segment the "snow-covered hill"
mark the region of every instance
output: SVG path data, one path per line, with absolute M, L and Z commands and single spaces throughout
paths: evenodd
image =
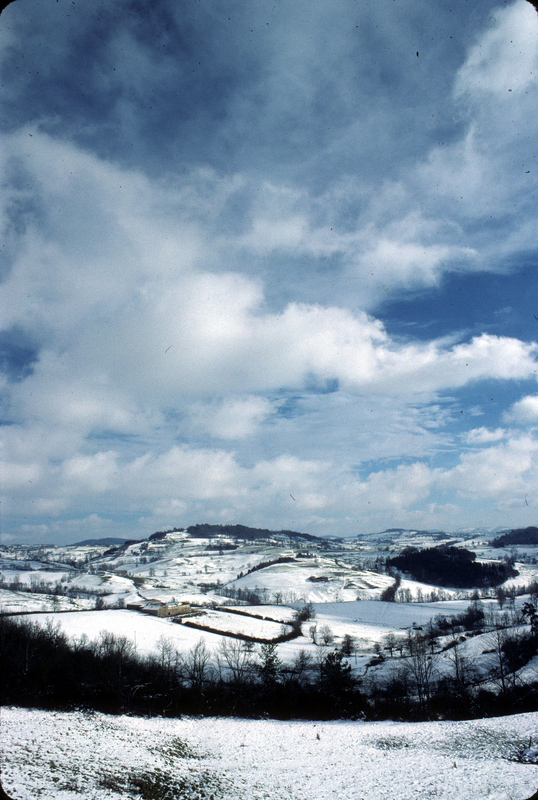
M 3 588 L 18 592 L 31 591 L 34 596 L 29 606 L 36 610 L 48 608 L 43 597 L 38 604 L 37 594 L 49 595 L 49 609 L 53 610 L 51 597 L 55 595 L 54 610 L 88 608 L 88 599 L 101 598 L 100 605 L 109 606 L 145 599 L 168 601 L 175 598 L 200 606 L 217 605 L 234 600 L 242 600 L 292 604 L 311 602 L 349 602 L 358 599 L 377 599 L 393 580 L 377 568 L 384 560 L 409 545 L 424 547 L 441 545 L 447 536 L 438 532 L 391 530 L 376 535 L 344 540 L 304 539 L 281 533 L 249 538 L 226 534 L 203 536 L 198 532 L 194 535 L 185 529 L 151 536 L 145 540 L 110 546 L 109 542 L 80 544 L 69 547 L 0 547 L 0 574 Z M 430 600 L 438 587 L 403 578 L 400 590 L 408 599 Z M 510 582 L 515 586 L 531 582 L 538 574 L 535 552 L 525 554 L 525 562 L 518 565 L 520 577 Z M 503 558 L 506 554 L 490 547 L 488 540 L 465 540 L 474 546 L 480 559 Z M 27 599 L 4 595 L 0 599 L 4 611 L 21 611 Z M 443 589 L 444 599 L 466 595 L 460 591 Z
M 376 568 L 384 558 L 410 544 L 432 546 L 441 543 L 440 532 L 390 530 L 377 537 L 344 540 L 300 539 L 287 534 L 236 536 L 229 533 L 207 536 L 178 529 L 137 542 L 81 544 L 70 547 L 0 547 L 0 606 L 5 613 L 36 613 L 31 618 L 40 625 L 57 624 L 72 640 L 84 634 L 93 641 L 104 631 L 129 638 L 140 655 L 151 655 L 165 639 L 180 653 L 187 654 L 202 638 L 213 657 L 226 635 L 253 640 L 277 640 L 290 631 L 289 624 L 300 607 L 313 603 L 314 619 L 303 622 L 299 635 L 279 645 L 279 658 L 291 665 L 302 650 L 316 662 L 320 646 L 341 647 L 346 639 L 352 642 L 352 667 L 358 676 L 378 674 L 381 678 L 402 669 L 400 654 L 387 647 L 387 636 L 394 635 L 400 642 L 411 630 L 425 629 L 438 615 L 454 617 L 463 613 L 471 601 L 472 592 L 438 587 L 403 578 L 399 590 L 397 603 L 380 602 L 382 593 L 395 579 Z M 462 654 L 484 676 L 490 671 L 487 652 L 491 647 L 486 634 L 502 611 L 493 591 L 481 601 L 490 626 L 479 636 L 474 635 L 460 647 Z M 123 606 L 145 600 L 190 602 L 197 615 L 192 621 L 195 627 L 127 610 Z M 529 585 L 538 577 L 538 567 L 529 560 L 517 564 L 521 575 L 507 582 L 505 587 Z M 438 637 L 435 658 L 438 674 L 450 671 L 452 653 L 442 650 L 450 641 L 449 635 Z M 481 558 L 503 557 L 486 541 L 478 551 Z M 375 648 L 384 661 L 370 664 Z M 515 599 L 516 610 L 527 599 L 528 595 Z M 243 614 L 228 613 L 230 607 Z
M 346 800 L 423 800 L 428 797 L 444 800 L 523 800 L 533 794 L 538 785 L 538 767 L 518 761 L 538 729 L 538 713 L 467 722 L 420 723 L 310 722 L 291 721 L 183 718 L 178 720 L 104 716 L 100 714 L 62 713 L 3 708 L 0 741 L 3 754 L 2 777 L 6 791 L 19 800 L 34 800 L 39 797 L 60 800 L 101 800 L 155 798 L 166 800 Z

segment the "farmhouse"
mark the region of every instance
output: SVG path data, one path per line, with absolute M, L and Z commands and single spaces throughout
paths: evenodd
M 156 600 L 150 600 L 143 603 L 136 603 L 128 604 L 127 608 L 131 610 L 138 610 L 142 612 L 160 617 L 166 617 L 185 616 L 191 614 L 191 606 L 187 603 L 180 603 L 172 602 L 166 603 Z

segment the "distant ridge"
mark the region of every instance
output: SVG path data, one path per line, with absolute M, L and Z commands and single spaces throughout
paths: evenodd
M 434 530 L 411 529 L 395 528 L 388 528 L 381 533 L 413 533 L 419 535 L 446 535 L 444 531 Z
M 491 545 L 498 548 L 513 545 L 538 545 L 538 527 L 530 526 L 526 528 L 511 529 L 502 533 L 502 534 L 491 541 Z
M 239 524 L 233 525 L 209 524 L 199 524 L 187 527 L 187 532 L 196 537 L 229 536 L 233 538 L 249 539 L 254 540 L 264 538 L 275 538 L 282 537 L 292 539 L 298 539 L 310 541 L 316 541 L 320 538 L 309 534 L 287 530 L 273 531 L 266 529 L 259 529 Z
M 446 531 L 434 530 L 412 529 L 396 528 L 389 528 L 379 532 L 358 533 L 355 538 L 361 539 L 366 537 L 370 538 L 391 539 L 398 535 L 402 536 L 405 535 L 428 536 L 440 540 L 445 540 L 453 537 L 453 534 L 448 534 Z
M 318 537 L 310 534 L 288 530 L 272 531 L 274 530 L 256 528 L 239 524 L 217 524 L 203 523 L 192 525 L 186 528 L 173 528 L 168 530 L 156 532 L 149 536 L 149 540 L 156 540 L 164 538 L 169 533 L 179 532 L 185 530 L 194 538 L 213 538 L 221 536 L 225 536 L 236 539 L 254 540 L 270 538 L 275 539 L 281 538 L 308 541 L 320 541 L 322 537 Z
M 104 545 L 102 546 L 122 545 L 128 542 L 132 544 L 144 540 L 136 540 L 123 538 L 109 537 L 105 537 L 103 538 L 89 539 L 78 542 L 68 546 L 74 547 L 77 546 L 97 546 Z

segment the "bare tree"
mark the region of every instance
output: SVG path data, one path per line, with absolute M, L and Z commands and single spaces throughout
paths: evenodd
M 384 640 L 385 647 L 389 650 L 390 657 L 392 658 L 393 652 L 396 648 L 398 643 L 398 640 L 396 636 L 393 632 L 390 632 L 385 635 Z
M 162 670 L 167 673 L 172 672 L 177 662 L 177 658 L 178 654 L 172 640 L 168 637 L 160 636 L 157 642 L 157 648 L 159 664 Z
M 498 686 L 503 696 L 507 696 L 510 680 L 510 675 L 505 648 L 508 638 L 508 632 L 505 624 L 505 620 L 498 619 L 489 637 L 493 661 L 491 671 L 491 677 Z
M 239 640 L 223 639 L 219 645 L 217 659 L 220 673 L 222 678 L 227 673 L 230 675 L 232 683 L 238 685 L 243 684 L 249 681 L 253 670 L 254 654 L 252 648 L 248 648 L 245 643 Z
M 418 633 L 409 632 L 406 643 L 406 648 L 408 653 L 407 664 L 407 670 L 414 685 L 420 708 L 424 716 L 428 716 L 430 709 L 430 703 L 433 686 L 435 669 L 435 656 L 429 652 L 426 637 Z
M 204 640 L 200 639 L 183 660 L 183 667 L 185 676 L 191 688 L 201 694 L 211 677 L 212 668 L 211 657 Z
M 476 676 L 476 669 L 473 662 L 465 653 L 462 638 L 455 635 L 450 649 L 446 651 L 446 657 L 453 667 L 452 684 L 457 694 L 461 697 L 468 694 L 468 690 L 470 685 Z
M 334 635 L 331 629 L 328 625 L 323 625 L 319 631 L 319 635 L 324 646 L 331 646 L 334 642 Z
M 312 657 L 303 649 L 301 649 L 295 659 L 292 666 L 292 673 L 295 680 L 302 688 L 309 683 L 309 676 L 312 670 Z

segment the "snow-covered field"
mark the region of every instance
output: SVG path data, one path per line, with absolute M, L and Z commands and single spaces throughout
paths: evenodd
M 171 621 L 127 610 L 94 611 L 29 615 L 25 618 L 41 625 L 58 624 L 70 638 L 78 638 L 83 632 L 91 640 L 96 639 L 103 630 L 130 639 L 142 656 L 155 653 L 160 639 L 167 638 L 181 653 L 190 650 L 200 639 L 204 639 L 209 652 L 215 652 L 221 639 L 219 631 L 245 634 L 249 636 L 271 639 L 282 633 L 282 623 L 265 621 L 249 616 L 209 610 L 199 617 L 194 617 L 193 621 L 213 629 L 214 633 L 185 626 Z M 291 662 L 301 649 L 315 656 L 316 649 L 307 632 L 314 624 L 319 631 L 328 626 L 338 643 L 346 633 L 355 638 L 358 651 L 371 651 L 372 643 L 380 641 L 390 631 L 401 632 L 414 623 L 423 624 L 440 612 L 459 613 L 468 605 L 463 601 L 433 604 L 384 603 L 377 601 L 358 601 L 349 603 L 318 604 L 314 607 L 316 618 L 303 624 L 303 636 L 279 646 L 279 656 L 286 662 Z M 290 621 L 294 610 L 283 606 L 263 607 L 242 607 L 245 613 L 265 613 L 272 617 Z
M 208 610 L 201 615 L 190 618 L 188 622 L 194 626 L 198 625 L 209 628 L 213 631 L 223 633 L 240 634 L 269 640 L 277 638 L 280 634 L 290 631 L 289 627 L 282 623 L 263 620 L 241 614 L 228 613 L 224 611 Z
M 207 631 L 130 610 L 110 610 L 63 613 L 29 614 L 24 618 L 41 625 L 58 624 L 63 632 L 72 639 L 78 639 L 83 633 L 92 641 L 105 631 L 118 636 L 126 636 L 133 644 L 140 655 L 156 654 L 160 641 L 167 640 L 178 652 L 185 654 L 203 639 L 208 651 L 215 656 L 223 637 L 219 632 L 228 632 L 266 639 L 276 638 L 282 631 L 282 623 L 262 620 L 246 614 L 265 614 L 274 619 L 291 620 L 294 610 L 286 606 L 256 607 L 242 607 L 243 615 L 208 609 L 206 613 L 191 619 L 213 630 Z M 328 629 L 334 637 L 334 646 L 338 646 L 346 635 L 353 637 L 355 643 L 354 656 L 350 662 L 357 675 L 362 675 L 372 656 L 374 643 L 383 643 L 387 634 L 392 632 L 399 638 L 405 638 L 405 631 L 413 627 L 426 626 L 429 620 L 442 613 L 448 616 L 460 614 L 469 604 L 465 601 L 449 601 L 425 604 L 388 603 L 367 600 L 344 603 L 325 603 L 314 605 L 315 618 L 302 624 L 304 635 L 278 646 L 279 659 L 290 665 L 302 649 L 316 661 L 319 656 L 318 650 L 310 635 L 310 629 L 315 626 L 318 643 L 322 639 L 323 631 Z M 493 647 L 491 632 L 486 632 L 480 635 L 471 637 L 462 645 L 461 651 L 469 663 L 486 672 L 492 665 L 492 656 L 483 656 L 484 652 Z M 438 654 L 434 661 L 439 673 L 451 673 L 453 666 L 450 652 Z M 381 675 L 403 666 L 400 659 L 386 659 L 384 663 L 373 668 L 372 672 Z M 527 674 L 536 678 L 534 669 Z M 518 604 L 524 599 L 518 597 Z
M 164 800 L 374 800 L 407 800 L 434 798 L 457 800 L 525 800 L 538 789 L 538 766 L 510 760 L 538 731 L 538 713 L 468 722 L 395 723 L 272 721 L 225 719 L 178 719 L 115 717 L 98 714 L 64 713 L 6 708 L 1 711 L 0 742 L 2 753 L 2 777 L 5 789 L 18 800 L 87 798 L 93 800 L 160 798 Z
M 36 615 L 29 615 L 24 618 L 44 626 L 50 622 L 60 625 L 62 631 L 71 638 L 78 638 L 84 633 L 90 640 L 96 640 L 103 631 L 119 636 L 126 636 L 135 646 L 140 655 L 156 654 L 159 640 L 168 639 L 180 652 L 186 652 L 196 645 L 199 640 L 203 638 L 210 652 L 216 650 L 221 640 L 221 636 L 174 623 L 170 620 L 125 610 L 105 611 L 97 611 Z
M 90 608 L 96 607 L 94 599 L 76 598 L 18 591 L 16 592 L 5 589 L 0 589 L 0 613 L 7 613 L 12 614 L 34 612 L 45 612 L 55 610 L 72 610 Z

